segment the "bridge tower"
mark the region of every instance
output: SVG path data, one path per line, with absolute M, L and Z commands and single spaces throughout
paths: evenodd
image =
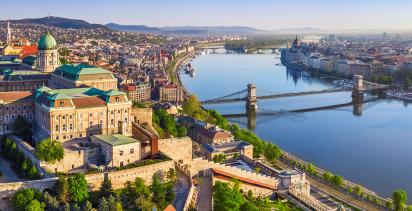
M 352 99 L 354 103 L 358 103 L 358 104 L 363 102 L 363 94 L 365 90 L 363 82 L 363 76 L 361 75 L 354 75 L 353 80 L 353 84 Z
M 256 111 L 257 109 L 257 103 L 256 90 L 256 86 L 252 84 L 248 84 L 247 87 L 247 95 L 246 108 L 247 110 Z

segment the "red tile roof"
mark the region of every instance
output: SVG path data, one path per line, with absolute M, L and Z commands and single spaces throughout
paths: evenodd
M 78 108 L 82 108 L 97 107 L 101 107 L 106 106 L 106 104 L 104 100 L 96 96 L 91 96 L 93 97 L 86 97 L 72 98 L 72 101 L 75 107 Z
M 32 93 L 28 91 L 20 91 L 18 92 L 0 92 L 0 100 L 4 101 L 5 102 L 12 102 L 20 100 L 31 100 L 32 98 Z
M 165 208 L 164 211 L 176 211 L 176 209 L 174 208 L 172 204 L 171 204 Z
M 136 86 L 133 84 L 125 84 L 121 85 L 121 88 L 128 91 L 135 91 L 136 90 Z
M 24 46 L 22 50 L 20 58 L 22 59 L 28 56 L 37 54 L 38 50 L 37 45 L 32 45 L 30 46 Z

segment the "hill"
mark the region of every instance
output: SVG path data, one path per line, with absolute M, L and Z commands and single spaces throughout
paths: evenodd
M 83 20 L 73 19 L 59 17 L 49 16 L 51 17 L 36 18 L 32 18 L 17 20 L 12 20 L 10 21 L 19 23 L 36 24 L 40 24 L 53 26 L 63 28 L 68 28 L 79 29 L 84 28 L 88 29 L 97 28 L 107 28 L 106 26 L 98 24 L 92 24 Z

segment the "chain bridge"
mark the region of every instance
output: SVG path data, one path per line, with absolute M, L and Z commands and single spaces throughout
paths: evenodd
M 352 90 L 352 97 L 362 97 L 364 92 L 372 90 L 386 89 L 390 86 L 364 81 L 362 75 L 354 75 L 354 84 L 352 88 L 344 87 L 335 87 L 327 89 L 322 90 L 299 92 L 281 93 L 270 91 L 260 91 L 258 96 L 256 86 L 252 84 L 248 84 L 246 89 L 239 91 L 220 97 L 213 99 L 207 100 L 200 102 L 203 104 L 208 104 L 229 103 L 245 101 L 247 110 L 257 110 L 257 102 L 258 100 L 279 98 L 301 96 L 330 93 L 348 91 Z

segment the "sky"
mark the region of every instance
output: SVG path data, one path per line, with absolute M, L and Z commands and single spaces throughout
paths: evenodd
M 276 29 L 310 27 L 324 29 L 336 29 L 340 30 L 349 29 L 412 29 L 412 0 L 407 0 L 3 0 L 0 4 L 3 9 L 0 15 L 0 20 L 44 17 L 48 15 L 85 20 L 92 23 L 106 24 L 112 22 L 120 24 L 158 26 L 249 26 L 261 29 L 272 30 Z

